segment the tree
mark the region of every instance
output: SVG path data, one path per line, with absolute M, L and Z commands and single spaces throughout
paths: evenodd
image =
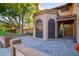
M 31 17 L 33 17 L 33 13 L 37 12 L 36 11 L 36 4 L 34 3 L 12 3 L 14 4 L 8 3 L 10 4 L 7 3 L 3 4 L 5 3 L 1 3 L 0 6 L 0 22 L 2 22 L 10 25 L 10 24 L 14 26 L 16 29 L 19 28 L 23 34 L 23 26 L 26 26 L 24 25 L 30 23 L 33 18 Z

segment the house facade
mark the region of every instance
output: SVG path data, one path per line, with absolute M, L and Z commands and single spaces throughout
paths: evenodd
M 61 38 L 65 38 L 70 39 L 71 38 L 78 43 L 79 43 L 79 4 L 77 3 L 67 3 L 67 4 L 57 7 L 51 9 L 47 9 L 42 11 L 40 11 L 34 14 L 34 22 L 33 27 L 34 25 L 33 30 L 33 37 L 36 38 L 43 38 L 45 40 L 53 39 L 54 37 L 54 39 Z

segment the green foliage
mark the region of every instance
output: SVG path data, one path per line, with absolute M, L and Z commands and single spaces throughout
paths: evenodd
M 33 13 L 37 12 L 36 11 L 36 8 L 35 3 L 1 3 L 0 6 L 0 15 L 1 17 L 0 22 L 6 23 L 7 25 L 11 25 L 15 27 L 16 29 L 18 28 L 22 29 L 23 32 L 23 25 L 24 27 L 26 23 L 28 25 L 32 23 L 33 17 Z
M 0 36 L 2 36 L 6 34 L 7 32 L 2 30 L 1 28 L 0 31 Z

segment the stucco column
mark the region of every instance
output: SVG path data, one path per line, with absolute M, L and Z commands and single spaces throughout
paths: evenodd
M 79 42 L 79 20 L 77 19 L 76 27 L 77 25 L 76 30 L 76 40 L 78 44 Z
M 33 22 L 33 38 L 35 38 L 35 19 Z
M 73 37 L 76 41 L 76 31 L 77 27 L 76 29 L 77 25 L 77 21 L 75 20 L 74 19 L 73 30 Z
M 57 21 L 55 19 L 55 39 L 57 39 Z
M 46 40 L 48 39 L 48 32 L 47 34 L 48 30 L 47 26 L 48 28 L 48 26 L 46 18 L 44 21 L 43 19 L 43 39 Z

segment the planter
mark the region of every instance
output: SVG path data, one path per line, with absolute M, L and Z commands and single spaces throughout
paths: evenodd
M 11 37 L 4 36 L 0 36 L 0 41 L 4 46 L 4 48 L 10 47 L 10 43 Z

